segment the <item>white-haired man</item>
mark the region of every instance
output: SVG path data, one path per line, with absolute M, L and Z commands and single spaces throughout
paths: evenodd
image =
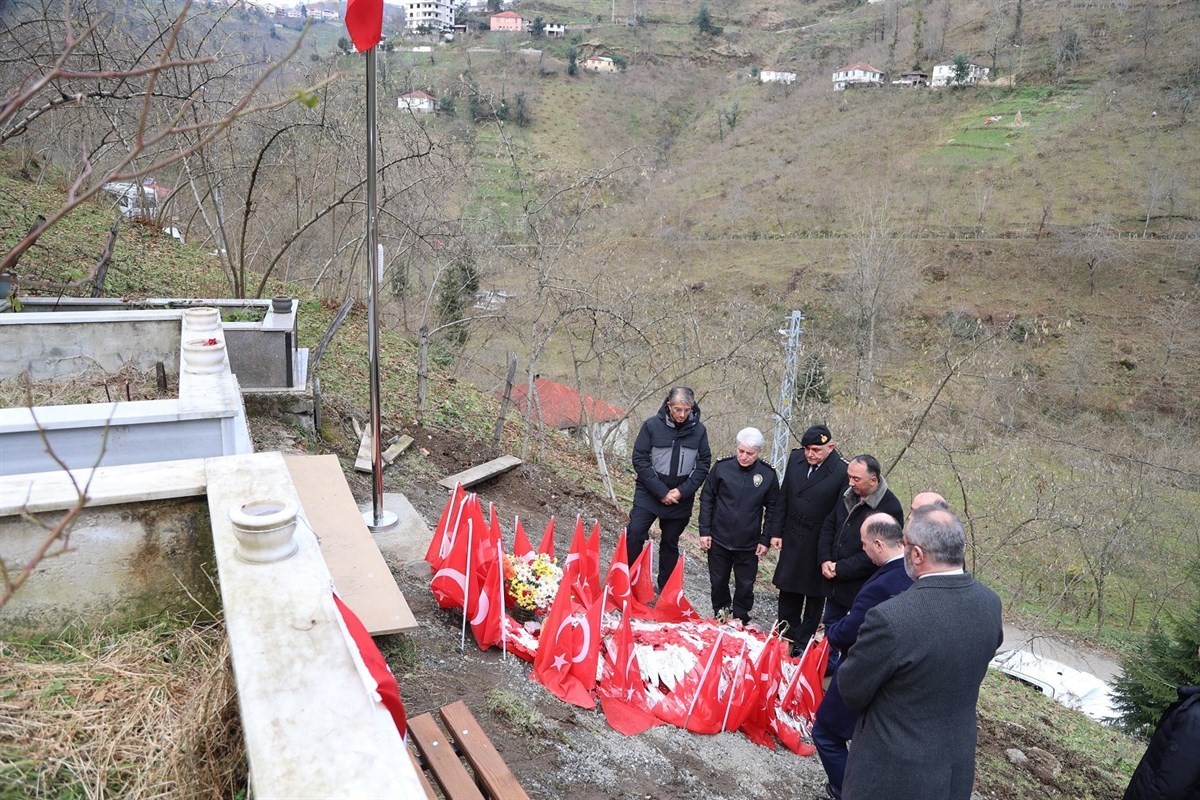
M 754 600 L 753 593 L 759 558 L 766 552 L 770 538 L 780 536 L 777 531 L 764 531 L 764 519 L 771 520 L 779 491 L 776 470 L 759 458 L 764 445 L 764 437 L 757 428 L 745 428 L 736 435 L 736 455 L 720 459 L 712 466 L 701 494 L 699 527 L 701 548 L 707 551 L 712 602 L 715 617 L 725 612 L 745 623 L 749 622 Z M 731 571 L 734 578 L 734 591 L 731 599 L 729 584 Z

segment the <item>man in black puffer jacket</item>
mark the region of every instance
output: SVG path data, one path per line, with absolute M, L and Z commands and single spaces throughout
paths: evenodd
M 1124 800 L 1200 800 L 1200 686 L 1180 686 L 1178 690 L 1178 700 L 1166 709 L 1156 728 L 1147 750 L 1135 771 L 1124 796 Z
M 692 390 L 686 386 L 671 389 L 658 413 L 644 422 L 635 441 L 631 461 L 637 476 L 633 505 L 627 527 L 627 551 L 630 564 L 637 558 L 648 539 L 650 527 L 656 518 L 662 531 L 657 584 L 660 591 L 678 562 L 678 539 L 690 520 L 695 496 L 707 477 L 711 463 L 711 453 L 705 427 L 700 421 L 700 410 Z
M 736 436 L 736 455 L 720 459 L 713 465 L 701 494 L 699 523 L 701 548 L 707 551 L 713 615 L 720 618 L 725 611 L 745 624 L 750 622 L 759 559 L 766 551 L 770 540 L 779 536 L 778 532 L 763 529 L 764 518 L 774 520 L 776 516 L 773 512 L 779 493 L 778 481 L 775 469 L 759 458 L 765 442 L 763 435 L 757 428 L 745 428 Z M 731 570 L 734 576 L 734 592 L 731 600 L 729 584 Z

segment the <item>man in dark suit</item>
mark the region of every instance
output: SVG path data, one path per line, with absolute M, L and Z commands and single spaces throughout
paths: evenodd
M 854 644 L 867 611 L 908 589 L 913 582 L 904 569 L 903 529 L 889 513 L 874 513 L 864 521 L 861 532 L 863 550 L 878 568 L 858 593 L 847 616 L 826 630 L 825 635 L 831 645 L 844 653 Z M 836 671 L 817 711 L 812 738 L 828 778 L 827 795 L 835 800 L 840 800 L 847 757 L 847 743 L 852 736 L 859 713 L 846 705 L 838 690 L 838 675 Z
M 843 790 L 845 800 L 969 800 L 973 786 L 977 729 L 976 708 L 980 684 L 1003 637 L 1000 598 L 964 571 L 965 536 L 960 522 L 951 511 L 927 505 L 915 511 L 904 538 L 904 567 L 916 583 L 908 590 L 868 611 L 853 647 L 838 670 L 839 691 L 848 706 L 861 712 L 852 739 Z
M 819 424 L 807 429 L 801 439 L 801 448 L 790 452 L 778 501 L 765 529 L 778 532 L 770 541 L 771 547 L 780 552 L 773 583 L 779 589 L 778 618 L 789 626 L 784 634 L 792 643 L 792 654 L 796 655 L 813 635 L 819 625 L 824 604 L 823 583 L 817 560 L 817 544 L 822 524 L 846 487 L 846 462 L 838 452 L 829 428 Z

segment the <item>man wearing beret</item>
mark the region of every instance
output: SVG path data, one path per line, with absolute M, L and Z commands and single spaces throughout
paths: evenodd
M 789 626 L 784 636 L 792 641 L 792 654 L 797 654 L 812 636 L 820 623 L 824 601 L 824 582 L 817 559 L 817 546 L 823 521 L 830 514 L 847 484 L 847 463 L 837 450 L 828 426 L 817 424 L 807 429 L 801 439 L 802 447 L 791 452 L 786 465 L 782 488 L 772 519 L 767 522 L 766 530 L 780 532 L 770 540 L 772 547 L 780 552 L 773 583 L 779 590 L 778 618 Z

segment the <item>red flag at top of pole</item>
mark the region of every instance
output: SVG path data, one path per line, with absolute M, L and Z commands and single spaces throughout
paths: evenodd
M 362 53 L 376 46 L 381 40 L 384 5 L 383 0 L 347 0 L 345 22 L 348 33 L 357 51 Z

